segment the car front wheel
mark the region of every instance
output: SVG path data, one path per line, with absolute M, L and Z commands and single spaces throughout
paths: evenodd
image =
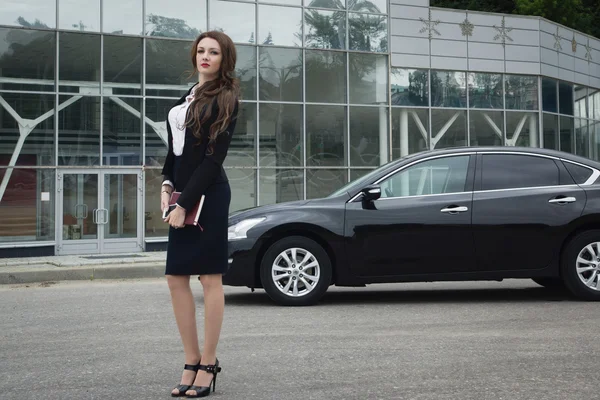
M 318 302 L 327 290 L 331 282 L 332 272 L 331 262 L 325 250 L 317 242 L 302 236 L 291 236 L 279 240 L 268 249 L 262 260 L 260 268 L 261 281 L 266 292 L 273 301 L 281 305 L 296 305 L 301 306 L 312 305 Z
M 563 254 L 563 259 L 561 260 L 562 276 L 567 287 L 574 295 L 582 299 L 596 301 L 600 300 L 600 230 L 590 230 L 579 234 L 572 239 L 568 244 Z

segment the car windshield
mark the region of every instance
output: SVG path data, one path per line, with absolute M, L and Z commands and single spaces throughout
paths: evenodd
M 384 169 L 390 166 L 391 163 L 386 163 L 365 175 L 357 179 L 350 182 L 337 190 L 328 196 L 326 198 L 331 198 L 339 196 L 349 191 L 353 187 L 358 186 L 362 186 L 371 179 L 378 174 Z M 425 150 L 423 151 L 404 156 L 392 162 L 397 163 L 400 161 L 408 159 L 429 151 Z

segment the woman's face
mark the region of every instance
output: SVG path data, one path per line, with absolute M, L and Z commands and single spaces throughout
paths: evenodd
M 217 76 L 221 65 L 222 57 L 221 49 L 219 43 L 215 40 L 211 38 L 204 38 L 198 43 L 196 57 L 196 63 L 199 73 L 211 78 Z

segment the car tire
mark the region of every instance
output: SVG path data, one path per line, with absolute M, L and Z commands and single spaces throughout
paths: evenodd
M 600 230 L 591 230 L 580 233 L 570 240 L 565 249 L 561 262 L 561 270 L 564 283 L 571 293 L 582 300 L 600 301 L 600 271 L 597 266 L 600 264 Z M 578 267 L 587 265 L 595 267 L 587 271 L 578 271 Z M 577 261 L 580 256 L 584 259 L 590 261 L 590 264 L 584 264 Z M 584 280 L 594 277 L 591 283 L 593 287 L 587 286 Z M 591 248 L 592 253 L 590 253 L 590 244 Z
M 276 304 L 290 306 L 304 306 L 316 304 L 326 292 L 331 282 L 332 272 L 331 261 L 326 251 L 317 243 L 313 240 L 302 236 L 289 236 L 281 239 L 271 245 L 262 258 L 260 268 L 260 276 L 263 287 L 268 295 Z
M 561 291 L 566 289 L 564 282 L 559 278 L 532 278 L 533 281 L 539 285 L 542 286 L 547 289 L 552 290 Z

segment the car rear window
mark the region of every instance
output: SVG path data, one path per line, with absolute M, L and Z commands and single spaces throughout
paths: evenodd
M 593 172 L 590 168 L 585 167 L 565 161 L 564 164 L 576 183 L 579 184 L 583 184 L 589 179 Z

